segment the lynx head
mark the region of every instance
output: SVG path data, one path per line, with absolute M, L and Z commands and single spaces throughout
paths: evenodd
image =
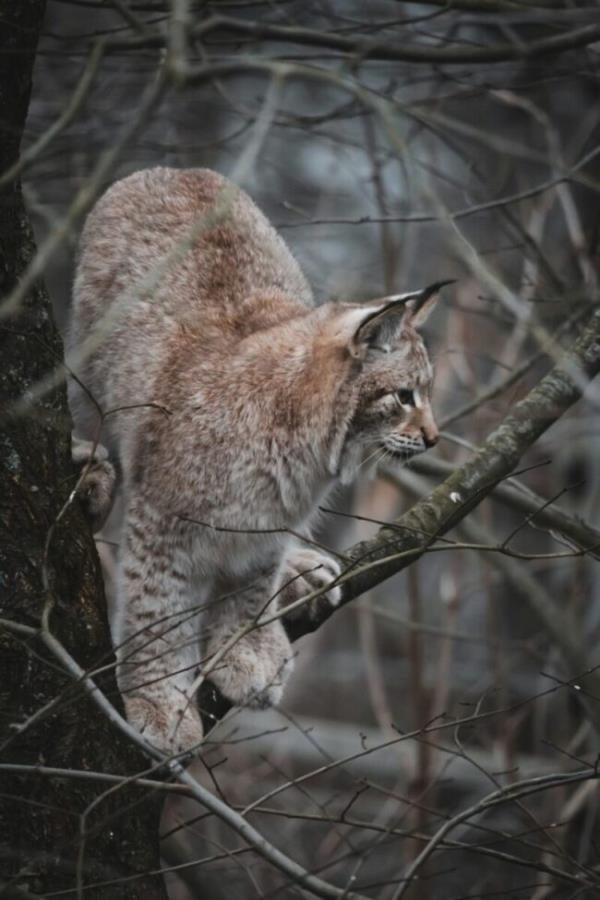
M 341 446 L 336 447 L 337 470 L 343 481 L 349 480 L 362 459 L 371 456 L 374 461 L 385 457 L 406 460 L 436 444 L 439 437 L 431 406 L 433 370 L 423 341 L 418 331 L 435 304 L 440 288 L 449 282 L 440 282 L 418 292 L 384 298 L 362 306 L 345 305 L 338 309 L 338 334 L 352 363 L 349 367 L 347 385 L 351 411 Z

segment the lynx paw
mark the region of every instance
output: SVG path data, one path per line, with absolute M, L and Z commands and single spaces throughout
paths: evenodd
M 298 547 L 293 550 L 289 558 L 285 561 L 280 606 L 285 606 L 315 591 L 325 587 L 341 575 L 341 567 L 335 559 L 316 549 Z M 341 601 L 342 593 L 340 585 L 335 585 L 326 592 L 308 603 L 308 611 L 311 616 L 317 616 L 324 605 L 336 607 Z M 307 609 L 305 604 L 289 615 L 300 615 Z
M 174 704 L 162 708 L 144 697 L 134 696 L 124 698 L 127 720 L 148 742 L 168 756 L 178 755 L 183 753 L 197 754 L 203 739 L 203 730 L 201 720 L 195 709 L 181 697 L 177 697 Z
M 235 705 L 263 709 L 276 705 L 280 702 L 285 684 L 293 668 L 292 649 L 281 623 L 276 621 L 255 630 L 237 641 L 210 673 L 209 677 L 223 694 Z M 218 638 L 214 635 L 209 645 L 207 663 L 213 654 L 230 635 Z
M 78 494 L 83 504 L 91 525 L 94 532 L 99 531 L 108 516 L 112 507 L 117 480 L 116 471 L 108 459 L 108 452 L 104 446 L 99 444 L 95 446 L 90 442 L 73 437 L 72 442 L 72 454 L 73 462 L 81 468 L 86 467 L 85 475 L 79 487 Z
M 111 510 L 115 492 L 116 480 L 115 469 L 109 461 L 102 462 L 92 462 L 89 466 L 79 488 L 78 493 L 82 501 L 94 533 L 100 530 Z

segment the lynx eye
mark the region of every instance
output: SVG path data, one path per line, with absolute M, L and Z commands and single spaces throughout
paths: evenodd
M 414 391 L 406 389 L 401 389 L 403 390 L 398 391 L 396 395 L 400 403 L 403 405 L 415 406 Z

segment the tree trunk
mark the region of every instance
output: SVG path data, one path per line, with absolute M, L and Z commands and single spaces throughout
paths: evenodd
M 51 630 L 86 669 L 113 662 L 99 564 L 90 531 L 77 502 L 68 504 L 64 515 L 56 522 L 73 486 L 75 477 L 70 461 L 70 425 L 64 384 L 22 409 L 29 392 L 61 364 L 62 345 L 52 319 L 48 295 L 40 283 L 10 318 L 0 311 L 0 585 L 4 619 L 36 627 L 45 609 Z M 161 876 L 143 874 L 159 867 L 158 837 L 161 800 L 133 787 L 107 790 L 106 784 L 37 774 L 16 775 L 0 770 L 0 896 L 14 898 L 36 896 L 112 880 L 113 884 L 86 889 L 85 898 L 164 900 L 166 896 Z M 14 763 L 116 773 L 129 776 L 144 769 L 147 764 L 45 652 L 39 642 L 0 627 L 1 764 Z M 0 4 L 0 174 L 16 161 L 30 94 L 32 69 L 46 0 L 3 0 Z M 8 297 L 36 250 L 22 198 L 18 181 L 2 189 L 0 227 L 0 295 Z M 112 665 L 100 680 L 105 691 L 119 704 Z

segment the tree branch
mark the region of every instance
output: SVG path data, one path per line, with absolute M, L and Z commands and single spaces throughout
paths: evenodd
M 499 43 L 481 47 L 462 45 L 454 47 L 438 46 L 418 42 L 402 44 L 389 41 L 356 39 L 333 33 L 297 26 L 286 26 L 219 15 L 215 15 L 204 19 L 197 26 L 189 28 L 189 37 L 206 39 L 208 35 L 218 31 L 247 36 L 259 40 L 274 40 L 287 43 L 338 51 L 361 61 L 370 60 L 405 62 L 416 64 L 444 64 L 491 63 L 529 59 L 587 46 L 600 40 L 600 25 L 593 24 L 530 42 Z M 158 31 L 152 35 L 133 38 L 117 38 L 107 43 L 107 51 L 149 48 L 162 48 L 165 44 L 165 36 Z
M 336 34 L 317 31 L 309 28 L 275 25 L 220 16 L 214 16 L 214 27 L 262 39 L 271 39 L 297 44 L 336 50 L 363 59 L 387 60 L 401 62 L 438 64 L 489 63 L 520 59 L 530 59 L 544 55 L 585 46 L 600 40 L 600 25 L 594 24 L 525 44 L 521 42 L 495 44 L 484 47 L 463 46 L 455 47 L 441 47 L 417 43 L 400 45 L 376 40 L 355 39 Z
M 547 500 L 529 489 L 510 482 L 504 482 L 494 487 L 492 496 L 507 506 L 532 517 L 531 521 L 538 527 L 548 528 L 559 533 L 579 547 L 588 550 L 594 555 L 600 555 L 600 551 L 592 548 L 600 548 L 600 531 L 581 518 L 572 515 L 556 504 L 546 505 Z M 415 471 L 425 475 L 447 477 L 454 471 L 454 466 L 440 459 L 427 457 L 415 461 L 412 465 Z

